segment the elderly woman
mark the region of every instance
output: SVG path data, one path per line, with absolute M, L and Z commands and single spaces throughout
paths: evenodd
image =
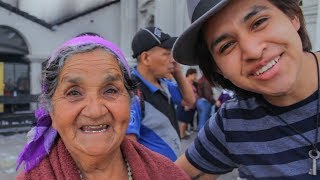
M 122 53 L 116 46 L 100 37 L 84 35 L 70 40 L 57 49 L 48 61 L 47 66 L 43 71 L 42 92 L 40 99 L 41 108 L 36 111 L 37 125 L 28 133 L 29 141 L 18 160 L 18 168 L 23 160 L 25 164 L 25 171 L 19 175 L 16 179 L 152 179 L 188 179 L 186 174 L 169 160 L 162 156 L 147 149 L 141 145 L 124 137 L 130 117 L 130 100 L 134 84 L 130 77 L 128 65 Z

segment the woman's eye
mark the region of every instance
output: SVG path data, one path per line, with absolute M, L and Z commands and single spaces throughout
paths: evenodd
M 75 90 L 71 90 L 67 92 L 67 96 L 80 96 L 81 94 L 79 91 Z
M 259 19 L 255 22 L 253 23 L 252 28 L 253 30 L 256 29 L 268 19 L 266 18 L 262 18 L 260 19 Z
M 231 47 L 235 42 L 231 41 L 229 42 L 225 43 L 227 44 L 222 45 L 219 51 L 220 53 L 224 53 L 227 49 Z
M 117 94 L 118 92 L 118 90 L 114 88 L 110 88 L 105 91 L 107 94 Z
M 111 98 L 113 99 L 117 98 L 120 93 L 119 89 L 115 87 L 111 86 L 113 87 L 108 87 L 104 90 L 104 94 L 107 98 Z

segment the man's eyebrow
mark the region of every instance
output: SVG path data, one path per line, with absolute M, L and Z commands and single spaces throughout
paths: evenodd
M 210 45 L 210 49 L 212 49 L 225 39 L 229 37 L 230 37 L 230 35 L 226 33 L 223 34 L 215 39 Z
M 262 11 L 266 10 L 267 9 L 269 8 L 265 6 L 258 6 L 256 5 L 252 7 L 248 13 L 244 16 L 242 21 L 244 22 L 248 21 L 248 20 Z M 229 37 L 230 37 L 230 35 L 226 33 L 218 37 L 210 44 L 210 48 L 212 49 L 225 39 Z
M 266 10 L 267 9 L 269 8 L 265 6 L 253 6 L 248 13 L 244 16 L 242 21 L 244 22 L 248 21 L 248 20 L 262 11 Z M 231 36 L 228 34 L 222 34 L 222 35 L 218 37 L 210 44 L 210 48 L 212 49 L 216 46 L 222 41 L 227 38 Z
M 254 6 L 250 9 L 250 10 L 243 18 L 243 22 L 246 22 L 247 21 L 254 16 L 262 11 L 266 10 L 267 9 L 269 8 L 265 6 L 260 6 L 256 5 Z

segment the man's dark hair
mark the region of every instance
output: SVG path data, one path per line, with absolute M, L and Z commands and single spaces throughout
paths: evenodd
M 197 72 L 198 71 L 194 68 L 189 68 L 186 72 L 186 77 L 190 76 L 188 75 L 196 74 Z

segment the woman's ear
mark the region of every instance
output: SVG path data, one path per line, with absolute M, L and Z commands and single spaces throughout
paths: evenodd
M 53 115 L 51 110 L 49 113 L 51 120 L 52 125 L 51 125 L 55 130 L 56 128 L 56 124 L 53 120 L 53 118 L 52 120 Z

